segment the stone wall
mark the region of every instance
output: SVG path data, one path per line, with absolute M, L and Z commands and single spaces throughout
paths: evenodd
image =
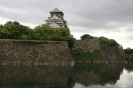
M 125 58 L 124 57 L 122 48 L 118 46 L 110 46 L 102 44 L 99 46 L 101 46 L 101 50 L 106 59 L 106 60 L 111 61 L 125 61 Z
M 74 50 L 79 50 L 80 49 L 84 51 L 85 52 L 89 52 L 87 51 L 93 52 L 95 50 L 100 50 L 100 44 L 99 39 L 96 38 L 96 39 L 82 40 L 78 40 L 76 41 L 74 46 L 73 49 Z
M 72 61 L 72 57 L 70 53 L 70 51 L 68 47 L 68 43 L 65 41 L 51 41 L 53 42 L 49 41 L 30 41 L 33 42 L 43 42 L 43 44 L 31 45 L 18 43 L 21 42 L 25 42 L 21 40 L 2 40 L 1 38 L 0 43 L 0 58 L 1 64 L 38 64 L 36 65 L 41 64 L 46 64 L 46 65 L 51 63 L 54 64 L 68 64 L 65 62 L 70 62 Z
M 7 40 L 0 39 L 0 64 L 7 65 L 11 64 L 12 65 L 17 65 L 15 64 L 23 65 L 28 64 L 28 65 L 32 64 L 37 65 L 54 65 L 52 64 L 56 65 L 60 64 L 64 65 L 69 64 L 74 64 L 73 61 L 73 59 L 71 55 L 70 51 L 68 47 L 68 42 L 64 41 L 47 41 L 31 40 L 29 41 L 38 43 L 42 42 L 42 44 L 33 45 L 25 44 L 20 43 L 22 42 L 26 42 L 22 40 L 11 40 L 5 39 Z M 123 53 L 123 50 L 116 46 L 112 46 L 104 45 L 100 44 L 100 43 L 99 39 L 95 38 L 96 39 L 84 40 L 78 40 L 76 41 L 74 46 L 72 50 L 74 51 L 79 50 L 80 50 L 86 53 L 87 52 L 92 52 L 95 50 L 100 50 L 102 54 L 102 55 L 105 59 L 105 61 L 125 61 Z
M 125 61 L 124 55 L 123 52 L 124 54 L 122 47 L 116 46 L 110 46 L 105 44 L 101 44 L 98 38 L 94 38 L 96 39 L 82 40 L 78 40 L 76 41 L 74 46 L 73 49 L 73 50 L 78 52 L 79 51 L 84 53 L 89 52 L 93 52 L 95 50 L 100 50 L 105 61 Z

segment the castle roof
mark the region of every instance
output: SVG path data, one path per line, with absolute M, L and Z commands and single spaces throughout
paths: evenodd
M 56 8 L 52 11 L 49 12 L 63 12 L 61 11 L 57 8 Z

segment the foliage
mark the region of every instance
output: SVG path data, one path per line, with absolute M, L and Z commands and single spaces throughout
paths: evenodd
M 80 49 L 78 50 L 76 50 L 72 52 L 73 58 L 74 56 L 76 60 L 91 60 L 89 61 L 98 60 L 103 60 L 104 59 L 102 54 L 100 50 L 95 50 L 92 52 L 84 52 Z
M 75 43 L 76 39 L 72 37 L 71 36 L 68 40 L 68 44 L 69 48 L 73 48 L 73 47 Z
M 42 40 L 50 40 L 51 36 L 53 36 L 54 32 L 55 31 L 51 29 L 53 28 L 51 28 L 47 25 L 44 24 L 37 26 L 34 28 L 35 33 L 38 34 L 39 39 Z
M 85 34 L 80 37 L 82 41 L 83 40 L 90 39 L 94 39 L 94 37 L 88 34 Z
M 53 29 L 47 25 L 43 24 L 42 25 L 36 26 L 34 29 L 35 33 L 37 33 L 41 41 L 42 40 L 51 40 L 60 41 L 69 40 L 71 36 L 70 31 L 68 28 L 59 28 Z
M 133 49 L 129 48 L 125 48 L 127 49 L 124 49 L 125 57 L 125 58 L 129 63 L 129 61 L 133 62 Z
M 119 44 L 113 39 L 109 39 L 103 36 L 102 36 L 100 37 L 99 38 L 99 39 L 102 44 L 106 44 L 110 46 L 119 46 Z
M 60 28 L 52 29 L 50 26 L 43 24 L 37 26 L 33 29 L 30 28 L 26 26 L 22 25 L 18 22 L 17 21 L 11 22 L 13 21 L 9 21 L 3 25 L 1 23 L 0 28 L 0 38 L 5 39 L 15 39 L 30 40 L 48 40 L 63 41 L 72 41 L 73 37 L 74 36 L 71 36 L 70 30 L 67 28 Z
M 127 49 L 124 49 L 124 53 L 127 54 L 133 54 L 133 49 L 129 48 L 125 48 Z
M 119 44 L 113 39 L 109 39 L 103 36 L 102 36 L 100 37 L 99 38 L 99 39 L 102 44 L 106 44 L 110 46 L 119 46 Z M 96 38 L 95 37 L 88 34 L 85 34 L 81 36 L 81 40 L 92 39 Z
M 4 27 L 3 24 L 0 24 L 0 28 L 3 28 Z
M 30 36 L 31 31 L 33 31 L 33 30 L 26 26 L 21 25 L 19 22 L 15 21 L 14 22 L 8 21 L 8 22 L 4 24 L 3 28 L 0 29 L 0 38 L 7 39 L 20 39 L 24 37 L 25 38 L 27 38 L 23 36 L 21 35 Z M 28 38 L 30 37 L 26 37 Z

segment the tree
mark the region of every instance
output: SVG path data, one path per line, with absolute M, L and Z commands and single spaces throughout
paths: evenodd
M 127 54 L 133 54 L 133 49 L 132 49 L 128 47 L 129 48 L 124 49 L 124 52 Z
M 101 43 L 105 44 L 109 44 L 109 39 L 103 36 L 102 36 L 100 37 L 99 38 Z
M 70 35 L 70 30 L 67 28 L 56 28 L 55 30 L 55 34 L 61 37 L 69 37 Z
M 8 30 L 4 28 L 0 28 L 0 38 L 4 39 L 8 39 L 10 34 L 11 34 Z
M 112 46 L 119 46 L 119 42 L 118 44 L 114 39 L 109 39 L 105 37 L 101 36 L 102 37 L 99 37 L 101 43 L 106 44 Z
M 3 28 L 4 27 L 3 24 L 0 24 L 0 28 Z
M 94 37 L 88 34 L 85 34 L 80 37 L 82 41 L 83 40 L 90 39 L 94 39 Z
M 16 25 L 20 25 L 20 23 L 16 21 L 12 22 Z
M 57 28 L 52 30 L 54 30 L 54 35 L 52 36 L 52 40 L 61 41 L 66 41 L 67 39 L 67 42 L 70 38 L 71 37 L 72 37 L 70 33 L 70 30 L 67 28 Z
M 54 31 L 50 26 L 43 24 L 42 25 L 36 26 L 34 29 L 35 33 L 37 33 L 41 40 L 50 40 L 53 35 L 54 35 Z
M 22 34 L 23 35 L 28 35 L 26 36 L 30 35 L 31 32 L 33 32 L 33 30 L 26 26 L 21 25 L 20 23 L 16 21 L 12 22 L 13 21 L 7 21 L 9 22 L 5 23 L 3 28 L 9 32 L 7 36 L 8 36 L 9 39 L 21 39 Z
M 113 39 L 109 39 L 109 45 L 112 46 L 119 46 L 119 44 Z
M 73 38 L 73 36 L 68 39 L 68 44 L 69 48 L 73 48 L 74 45 L 76 40 L 77 39 Z

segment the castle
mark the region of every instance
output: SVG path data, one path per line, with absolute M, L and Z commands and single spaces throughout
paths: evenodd
M 46 25 L 48 25 L 52 28 L 58 28 L 63 27 L 64 28 L 68 28 L 67 25 L 67 21 L 65 21 L 63 17 L 64 15 L 64 13 L 57 8 L 56 8 L 52 11 L 50 11 L 50 18 L 49 16 L 47 20 L 44 21 L 46 21 Z

